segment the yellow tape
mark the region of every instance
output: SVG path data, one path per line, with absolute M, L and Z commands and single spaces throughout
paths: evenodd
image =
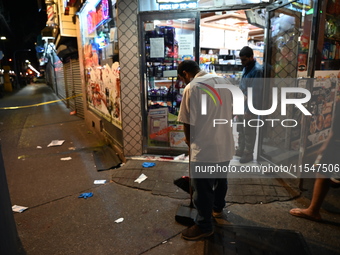
M 45 102 L 36 104 L 23 106 L 7 107 L 0 107 L 0 110 L 5 109 L 15 109 L 26 108 L 38 106 L 54 103 L 61 101 L 65 101 L 76 97 L 82 96 L 81 92 L 80 94 L 63 99 L 56 100 L 52 101 Z

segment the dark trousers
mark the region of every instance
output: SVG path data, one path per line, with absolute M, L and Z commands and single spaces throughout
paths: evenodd
M 252 154 L 254 150 L 254 147 L 256 139 L 256 127 L 251 127 L 247 124 L 249 119 L 247 119 L 240 115 L 241 116 L 237 116 L 237 121 L 239 122 L 243 122 L 245 119 L 245 126 L 242 125 L 244 124 L 239 124 L 237 125 L 238 137 L 238 147 L 237 151 L 241 153 L 248 153 Z M 251 124 L 255 125 L 255 122 Z M 254 119 L 258 118 L 256 116 Z
M 192 178 L 191 183 L 193 191 L 193 201 L 194 205 L 198 212 L 195 222 L 204 232 L 209 232 L 213 230 L 212 217 L 212 210 L 219 211 L 223 209 L 225 205 L 225 199 L 228 187 L 227 178 Z M 229 161 L 218 164 L 229 165 Z

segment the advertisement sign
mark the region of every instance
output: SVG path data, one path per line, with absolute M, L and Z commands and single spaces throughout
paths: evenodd
M 110 8 L 109 1 L 107 0 L 101 0 L 96 6 L 94 10 L 90 10 L 87 14 L 87 19 L 88 33 L 92 33 L 96 28 L 105 22 L 110 18 L 109 12 Z
M 104 66 L 100 66 L 98 60 L 98 55 L 97 51 L 93 49 L 91 44 L 87 44 L 84 48 L 85 63 L 86 73 L 86 91 L 88 104 L 90 108 L 121 129 L 122 125 L 121 112 L 121 105 L 119 67 L 119 63 L 117 62 L 113 63 L 111 66 L 107 64 Z

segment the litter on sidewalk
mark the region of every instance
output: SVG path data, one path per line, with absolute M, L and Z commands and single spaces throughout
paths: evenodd
M 115 219 L 115 223 L 120 223 L 124 221 L 124 218 L 120 218 L 116 220 Z
M 82 194 L 77 197 L 79 198 L 85 198 L 85 199 L 93 196 L 93 193 L 91 192 L 87 192 L 89 193 L 82 193 Z
M 20 213 L 26 210 L 27 209 L 29 208 L 27 207 L 15 205 L 12 206 L 12 211 Z
M 137 160 L 141 160 L 158 161 L 177 162 L 185 163 L 189 163 L 189 157 L 188 155 L 186 156 L 182 154 L 177 156 L 158 155 L 154 155 L 147 154 L 140 156 L 135 156 L 125 157 L 128 159 Z
M 46 147 L 58 146 L 62 145 L 65 141 L 66 140 L 52 140 L 51 143 Z
M 105 184 L 106 182 L 106 180 L 96 180 L 95 179 L 94 184 Z
M 70 157 L 64 157 L 66 158 L 62 158 L 59 160 L 66 161 L 73 159 Z
M 174 156 L 174 160 L 186 160 L 186 158 L 185 154 L 180 154 L 182 155 L 179 155 L 175 157 Z
M 149 162 L 145 162 L 141 165 L 145 168 L 147 168 L 152 167 L 156 165 L 157 164 Z
M 145 174 L 141 174 L 134 182 L 136 182 L 140 184 L 142 182 L 148 178 Z

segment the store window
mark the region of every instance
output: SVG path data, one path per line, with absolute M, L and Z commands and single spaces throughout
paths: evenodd
M 116 21 L 116 14 L 115 1 L 107 0 L 90 0 L 85 2 L 79 16 L 81 33 L 82 47 L 84 59 L 86 90 L 86 96 L 88 105 L 90 109 L 119 128 L 121 128 L 121 113 L 120 82 L 119 74 L 118 49 L 118 45 Z
M 207 12 L 201 13 L 200 26 L 200 57 L 199 61 L 201 69 L 209 73 L 215 73 L 228 79 L 233 82 L 234 85 L 238 85 L 242 75 L 243 67 L 239 55 L 240 50 L 245 46 L 249 46 L 253 49 L 255 58 L 258 63 L 263 64 L 264 38 L 264 26 L 265 16 L 264 9 L 256 9 L 254 10 L 241 10 L 217 12 Z M 257 15 L 259 19 L 251 19 Z M 261 14 L 263 18 L 259 18 Z
M 148 148 L 166 148 L 175 151 L 187 150 L 182 123 L 177 122 L 177 118 L 185 85 L 177 77 L 177 67 L 180 62 L 187 59 L 195 60 L 195 18 L 175 18 L 164 20 L 160 19 L 146 20 L 143 24 L 143 32 L 145 59 L 145 85 L 147 92 L 146 99 L 147 115 L 145 120 L 146 124 L 147 144 Z

